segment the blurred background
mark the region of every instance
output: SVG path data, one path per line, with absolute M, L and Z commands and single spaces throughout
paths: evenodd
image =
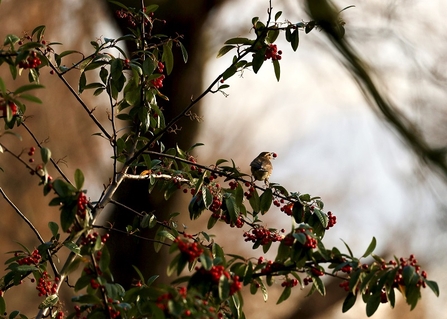
M 387 304 L 381 305 L 373 318 L 446 318 L 444 292 L 447 287 L 447 279 L 444 273 L 446 241 L 446 174 L 424 161 L 409 146 L 405 139 L 364 96 L 344 65 L 343 59 L 321 31 L 315 30 L 308 34 L 301 33 L 299 49 L 295 53 L 281 37 L 277 44 L 282 51 L 280 83 L 275 80 L 272 64 L 268 60 L 257 75 L 247 71 L 226 81 L 230 86 L 227 98 L 219 93 L 206 97 L 194 112 L 203 117 L 203 122 L 184 121 L 182 134 L 184 146 L 200 142 L 206 144 L 197 150 L 198 162 L 212 164 L 217 158 L 232 158 L 247 174 L 250 161 L 262 151 L 273 151 L 278 154 L 271 179 L 291 190 L 322 197 L 326 209 L 337 215 L 337 225 L 326 233 L 325 246 L 343 247 L 342 239 L 348 243 L 356 255 L 362 254 L 374 235 L 378 242 L 376 253 L 388 259 L 415 254 L 428 276 L 440 285 L 441 295 L 438 299 L 427 289 L 422 292 L 422 300 L 412 313 L 401 299 L 394 311 Z M 434 148 L 444 148 L 446 144 L 446 67 L 443 63 L 447 55 L 444 13 L 447 7 L 444 1 L 377 0 L 365 2 L 335 1 L 339 8 L 356 5 L 341 14 L 346 23 L 346 38 L 368 65 L 370 73 L 384 94 L 397 108 L 396 112 L 414 121 L 414 132 Z M 231 53 L 217 60 L 216 53 L 227 38 L 250 35 L 250 20 L 254 15 L 266 20 L 268 1 L 220 0 L 194 0 L 185 5 L 181 0 L 160 0 L 160 17 L 166 18 L 171 29 L 184 34 L 191 60 L 186 66 L 176 62 L 172 78 L 176 81 L 166 85 L 164 93 L 172 99 L 168 106 L 175 112 L 187 104 L 191 95 L 197 96 L 231 61 Z M 97 130 L 57 79 L 43 69 L 41 82 L 52 90 L 39 92 L 43 105 L 29 105 L 27 123 L 52 151 L 54 159 L 64 159 L 62 166 L 70 177 L 78 167 L 85 172 L 89 197 L 96 200 L 111 175 L 110 151 L 106 142 L 92 136 Z M 88 50 L 90 41 L 102 37 L 114 37 L 123 32 L 105 1 L 59 1 L 3 0 L 0 6 L 1 39 L 10 33 L 22 35 L 41 23 L 47 26 L 45 40 L 65 43 L 59 51 L 71 49 Z M 328 279 L 328 297 L 306 297 L 307 290 L 294 289 L 291 298 L 279 306 L 274 306 L 281 291 L 280 284 L 271 287 L 269 301 L 265 304 L 260 295 L 245 297 L 247 318 L 366 318 L 364 303 L 359 302 L 346 314 L 341 314 L 341 303 L 345 295 L 338 282 Z M 0 186 L 48 239 L 46 222 L 58 218 L 58 210 L 48 208 L 49 197 L 42 198 L 38 181 L 6 154 L 0 154 Z M 16 241 L 32 247 L 39 244 L 24 224 L 4 201 L 0 201 L 2 216 L 0 227 L 2 253 L 18 248 Z M 309 21 L 301 1 L 272 0 L 273 11 L 283 11 L 280 21 L 286 19 L 293 22 Z M 242 230 L 231 229 L 231 236 L 221 243 L 226 252 L 248 254 L 256 258 L 264 254 L 260 251 L 251 251 L 249 244 L 242 244 Z M 141 259 L 139 268 L 163 269 L 163 265 L 156 265 L 148 248 L 143 246 L 139 252 L 113 259 L 116 263 L 137 264 L 135 256 Z M 35 311 L 33 284 L 27 282 L 18 290 L 30 301 L 28 309 L 23 310 L 23 299 L 6 295 L 9 311 L 18 308 L 31 316 Z M 272 210 L 263 218 L 268 227 L 287 228 L 291 220 L 279 211 Z M 106 122 L 106 101 L 82 94 L 97 116 Z M 17 152 L 34 145 L 21 130 L 24 140 L 19 143 L 12 137 L 2 137 L 1 142 Z M 138 207 L 145 207 L 147 198 L 125 190 L 128 201 Z M 189 197 L 177 196 L 171 209 L 187 214 L 184 203 Z M 206 217 L 193 224 L 185 218 L 181 221 L 192 230 L 203 228 Z M 9 89 L 19 85 L 2 70 L 1 75 Z M 230 233 L 226 225 L 218 225 L 213 233 Z M 76 88 L 78 74 L 71 74 L 69 79 Z M 10 256 L 0 255 L 0 264 Z

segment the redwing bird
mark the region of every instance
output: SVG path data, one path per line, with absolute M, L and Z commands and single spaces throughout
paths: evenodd
M 252 176 L 253 176 L 255 180 L 262 181 L 267 185 L 268 185 L 268 180 L 272 172 L 273 168 L 272 164 L 270 160 L 275 157 L 276 157 L 276 154 L 272 152 L 262 152 L 250 163 Z

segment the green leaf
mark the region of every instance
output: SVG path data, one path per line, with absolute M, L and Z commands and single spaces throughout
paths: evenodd
M 41 42 L 43 37 L 44 32 L 46 27 L 44 25 L 40 25 L 33 30 L 31 34 L 32 36 L 36 35 L 37 41 L 37 42 Z
M 270 209 L 273 199 L 272 189 L 271 188 L 267 188 L 260 197 L 260 210 L 261 214 L 265 214 Z
M 252 208 L 253 212 L 254 215 L 258 214 L 260 210 L 260 199 L 256 189 L 256 187 L 253 192 L 252 194 L 251 192 L 251 198 L 250 196 L 249 202 Z
M 237 44 L 248 45 L 252 44 L 253 40 L 247 39 L 249 38 L 239 37 L 234 37 L 236 38 L 232 38 L 224 42 L 226 43 L 223 44 Z
M 31 265 L 20 265 L 14 269 L 15 271 L 25 273 L 35 271 L 39 269 L 35 266 Z
M 267 41 L 269 43 L 274 43 L 276 39 L 277 39 L 280 32 L 279 29 L 272 29 L 267 32 L 266 42 Z
M 38 98 L 32 95 L 28 94 L 21 94 L 20 97 L 21 98 L 35 103 L 42 104 L 42 101 Z
M 347 312 L 348 310 L 352 308 L 356 301 L 357 295 L 354 294 L 350 292 L 346 297 L 343 303 L 342 310 L 343 313 Z
M 99 261 L 99 266 L 102 272 L 107 273 L 109 273 L 110 257 L 110 253 L 106 245 L 102 245 L 104 246 L 99 246 L 99 248 L 101 251 L 102 252 L 101 257 Z M 98 238 L 100 239 L 99 235 Z
M 174 63 L 174 59 L 172 51 L 172 42 L 168 42 L 164 44 L 163 45 L 163 49 L 162 60 L 165 64 L 166 70 L 167 75 L 169 75 L 172 71 Z
M 148 75 L 146 76 L 152 75 L 156 68 L 156 65 L 153 59 L 149 57 L 148 57 L 144 60 L 143 65 L 143 74 Z
M 122 8 L 126 9 L 127 12 L 129 10 L 127 6 L 124 5 L 121 1 L 109 0 L 107 1 L 118 6 Z
M 39 84 L 29 84 L 20 87 L 13 92 L 14 95 L 18 95 L 23 92 L 35 89 L 44 88 L 44 86 Z
M 165 238 L 170 240 L 173 241 L 175 240 L 175 238 L 171 233 L 166 230 L 163 230 L 159 231 L 157 235 L 161 237 L 161 238 Z
M 111 73 L 112 80 L 116 82 L 119 81 L 119 80 L 123 74 L 123 61 L 120 59 L 113 59 L 111 62 L 110 75 Z
M 439 297 L 439 288 L 438 284 L 434 281 L 429 280 L 425 280 L 426 285 L 430 288 L 437 297 Z
M 314 213 L 318 218 L 323 228 L 326 228 L 328 224 L 328 216 L 320 210 L 315 208 Z
M 219 280 L 218 287 L 218 295 L 220 300 L 226 300 L 229 296 L 230 290 L 230 286 L 228 278 L 226 276 L 222 275 Z
M 405 285 L 408 289 L 409 286 L 416 286 L 419 280 L 419 276 L 416 272 L 415 268 L 412 266 L 405 266 L 403 269 L 402 273 L 405 284 Z
M 213 195 L 211 193 L 210 189 L 208 187 L 204 187 L 203 189 L 202 187 L 202 196 L 204 204 L 204 206 L 208 209 L 212 203 L 213 199 Z
M 60 179 L 56 179 L 53 183 L 53 187 L 56 192 L 60 197 L 65 197 L 73 195 L 71 194 L 76 190 L 71 185 Z
M 139 279 L 140 277 L 140 282 L 144 283 L 143 282 L 145 281 L 144 278 L 143 274 L 141 272 L 139 268 L 138 270 L 138 267 L 134 265 L 132 265 L 133 268 L 138 275 Z
M 265 60 L 265 53 L 266 49 L 265 47 L 257 51 L 256 52 L 253 58 L 252 63 L 252 67 L 255 74 L 258 72 Z
M 79 80 L 79 85 L 78 89 L 79 93 L 82 93 L 83 92 L 86 85 L 86 77 L 85 72 L 82 72 Z
M 28 79 L 30 83 L 31 82 L 38 83 L 39 81 L 39 73 L 38 69 L 29 69 Z
M 2 78 L 0 78 L 0 92 L 1 92 L 3 96 L 6 96 L 7 95 L 6 88 L 6 87 Z
M 48 226 L 51 231 L 53 237 L 56 238 L 58 234 L 59 230 L 59 228 L 58 224 L 52 221 L 51 220 L 48 224 Z
M 280 65 L 279 60 L 273 60 L 272 63 L 273 63 L 275 76 L 278 82 L 279 82 L 280 78 Z
M 366 308 L 366 313 L 368 317 L 372 316 L 376 311 L 378 308 L 380 304 L 381 298 L 381 291 L 379 291 L 375 293 L 368 298 Z
M 227 53 L 234 48 L 236 48 L 236 46 L 232 45 L 226 45 L 224 46 L 219 50 L 217 54 L 217 58 L 221 57 Z
M 239 214 L 239 209 L 236 204 L 235 200 L 233 196 L 228 196 L 230 197 L 225 198 L 225 201 L 226 207 L 228 211 L 231 223 L 232 222 L 236 222 L 237 219 Z
M 59 297 L 56 293 L 45 298 L 45 300 L 39 305 L 39 309 L 45 309 L 51 307 L 52 307 L 58 303 L 59 301 Z
M 237 70 L 237 69 L 234 65 L 232 66 L 231 66 L 224 71 L 222 75 L 222 80 L 225 80 L 229 78 L 235 74 Z
M 188 59 L 188 54 L 186 49 L 182 43 L 181 42 L 177 42 L 179 43 L 182 55 L 182 56 L 184 63 L 187 63 Z
M 354 256 L 350 248 L 347 244 L 343 239 L 341 239 L 342 241 L 345 245 L 348 250 L 349 253 L 352 258 L 354 258 Z
M 291 38 L 290 40 L 292 49 L 295 51 L 297 50 L 299 43 L 299 31 L 300 30 L 296 29 L 291 33 Z
M 325 286 L 321 278 L 319 277 L 313 277 L 313 287 L 315 287 L 318 292 L 323 296 L 327 295 L 326 294 Z
M 261 290 L 263 297 L 264 302 L 266 302 L 268 299 L 268 293 L 267 288 L 262 280 L 259 280 L 259 282 Z
M 155 280 L 159 278 L 159 275 L 154 275 L 149 278 L 148 279 L 146 283 L 147 286 L 151 286 L 154 281 L 155 283 Z
M 60 223 L 63 231 L 65 232 L 69 230 L 75 219 L 76 211 L 75 209 L 65 208 L 63 208 L 61 212 L 60 219 Z
M 206 270 L 210 270 L 213 266 L 213 259 L 208 254 L 202 253 L 199 258 L 201 264 Z
M 218 219 L 211 215 L 210 216 L 208 220 L 207 227 L 207 229 L 210 229 L 214 227 L 218 220 Z
M 279 304 L 286 300 L 290 297 L 291 293 L 291 287 L 288 287 L 287 285 L 283 291 L 278 300 L 276 304 Z
M 51 153 L 50 149 L 43 147 L 41 149 L 41 157 L 44 164 L 47 164 L 51 158 Z
M 65 241 L 64 244 L 64 246 L 68 248 L 68 249 L 74 253 L 79 255 L 81 251 L 81 248 L 73 242 L 71 241 Z
M 275 15 L 275 21 L 277 21 L 282 14 L 282 11 L 278 11 Z
M 376 240 L 374 236 L 372 239 L 372 240 L 364 254 L 362 256 L 363 258 L 368 256 L 375 250 L 376 244 Z
M 83 186 L 84 182 L 84 176 L 81 170 L 80 169 L 76 169 L 74 177 L 75 179 L 75 183 L 77 190 L 81 190 Z
M 4 299 L 1 295 L 0 298 L 0 313 L 3 315 L 6 311 L 6 304 Z
M 20 38 L 15 35 L 11 34 L 8 34 L 5 38 L 4 44 L 5 46 L 9 44 L 11 45 L 11 49 L 13 49 L 13 47 L 12 46 L 19 41 L 20 41 Z

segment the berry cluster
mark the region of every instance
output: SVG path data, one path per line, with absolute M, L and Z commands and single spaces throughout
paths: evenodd
M 77 214 L 80 218 L 84 219 L 86 217 L 88 202 L 88 200 L 84 192 L 80 192 L 78 196 L 77 203 Z
M 94 245 L 99 235 L 97 232 L 93 232 L 83 236 L 80 244 L 83 246 L 88 245 Z M 101 243 L 104 244 L 105 244 L 110 235 L 107 233 L 101 236 Z
M 270 230 L 262 226 L 256 226 L 251 229 L 251 233 L 247 232 L 244 232 L 243 237 L 245 237 L 245 242 L 251 241 L 255 243 L 259 241 L 261 246 L 262 245 L 266 245 L 272 242 L 277 242 L 283 240 L 283 236 L 279 234 L 272 230 Z
M 201 267 L 200 268 L 196 267 L 196 271 L 200 274 L 202 278 L 208 278 L 212 283 L 216 285 L 219 284 L 219 283 L 221 276 L 225 276 L 227 279 L 231 279 L 232 281 L 230 287 L 230 295 L 232 295 L 241 289 L 242 285 L 242 283 L 237 275 L 231 276 L 229 272 L 225 270 L 224 266 L 220 265 L 216 265 L 218 266 L 212 266 L 210 270 L 206 270 L 205 268 Z
M 252 197 L 255 190 L 254 185 L 250 184 L 248 185 L 250 185 L 248 189 L 249 190 L 244 192 L 244 196 L 245 196 L 247 200 L 250 200 L 251 196 Z M 247 186 L 247 183 L 246 184 Z
M 303 279 L 303 283 L 305 287 L 306 286 L 310 284 L 312 281 L 313 283 L 313 281 L 312 277 L 307 277 Z
M 295 233 L 303 233 L 305 236 L 305 241 L 303 245 L 303 247 L 309 249 L 313 249 L 317 247 L 317 240 L 309 234 L 306 232 L 312 233 L 312 229 L 309 229 L 299 228 L 295 230 Z M 287 246 L 292 246 L 295 242 L 295 237 L 291 234 L 289 234 L 285 236 L 285 237 L 282 241 L 283 244 Z
M 213 217 L 218 218 L 230 225 L 230 227 L 233 227 L 242 228 L 245 222 L 242 216 L 238 216 L 238 217 L 235 222 L 233 222 L 230 220 L 230 216 L 226 214 L 218 215 L 213 214 Z
M 179 236 L 173 241 L 178 245 L 179 249 L 184 256 L 186 256 L 189 262 L 192 262 L 202 254 L 204 250 L 201 247 L 198 242 L 190 242 L 182 240 Z M 184 234 L 184 237 L 189 238 L 193 238 L 191 237 L 193 236 Z
M 339 284 L 339 287 L 344 289 L 347 293 L 349 290 L 349 281 L 347 280 L 343 281 Z
M 30 147 L 29 151 L 28 152 L 29 157 L 30 155 L 29 162 L 32 163 L 34 162 L 34 158 L 31 157 L 34 156 L 36 148 L 34 147 Z
M 151 80 L 151 84 L 156 88 L 158 89 L 163 87 L 163 81 L 165 78 L 165 76 L 163 74 L 158 77 L 158 78 Z
M 42 62 L 38 56 L 36 51 L 31 51 L 26 60 L 23 60 L 19 62 L 19 68 L 26 69 L 36 68 L 40 66 Z
M 421 277 L 417 284 L 418 287 L 423 286 L 421 287 L 426 288 L 425 278 L 427 280 L 427 272 L 424 270 L 421 271 L 421 267 L 418 265 L 418 261 L 412 253 L 408 259 L 401 257 L 398 262 L 391 260 L 388 264 L 382 263 L 382 270 L 390 267 L 394 268 L 398 268 L 394 282 L 393 286 L 396 287 L 405 285 L 404 279 L 402 274 L 405 267 L 414 267 L 416 273 Z
M 64 313 L 62 311 L 58 311 L 56 314 L 55 319 L 63 319 L 64 317 Z
M 330 211 L 327 213 L 328 217 L 328 224 L 326 228 L 326 230 L 327 230 L 332 227 L 336 224 L 336 216 Z
M 263 261 L 263 257 L 259 257 L 258 262 L 259 266 L 260 264 L 264 263 L 264 264 L 264 268 L 261 269 L 261 274 L 266 275 L 279 271 L 283 270 L 284 268 L 284 264 L 278 262 L 274 262 L 270 260 L 269 260 L 266 262 Z
M 318 268 L 312 267 L 310 270 L 312 274 L 313 275 L 319 277 L 324 275 L 324 271 L 323 270 Z
M 124 20 L 128 27 L 133 28 L 134 28 L 141 22 L 141 18 L 125 9 L 121 9 L 116 11 L 115 14 L 118 19 Z M 149 20 L 146 18 L 144 18 L 144 25 L 148 25 L 147 24 Z M 148 14 L 150 18 L 152 18 L 154 14 L 153 12 L 152 12 Z
M 91 263 L 84 267 L 83 272 L 87 275 L 91 276 L 96 275 L 100 276 L 103 274 L 98 264 L 95 268 Z M 93 284 L 94 279 L 93 278 L 90 282 L 91 285 L 95 286 L 94 282 Z M 96 286 L 97 289 L 100 286 Z
M 267 48 L 265 54 L 264 60 L 272 59 L 273 61 L 276 60 L 281 60 L 282 51 L 281 50 L 277 50 L 277 48 L 276 44 L 270 44 Z M 274 157 L 276 157 L 275 155 Z
M 295 204 L 291 203 L 289 203 L 285 205 L 280 208 L 280 210 L 286 214 L 286 215 L 291 216 L 293 212 L 293 205 Z
M 292 279 L 286 278 L 281 284 L 282 287 L 292 287 L 290 288 L 297 286 L 298 282 L 298 280 L 296 279 Z
M 98 281 L 93 278 L 90 281 L 90 286 L 94 289 L 96 290 L 97 289 L 101 286 Z
M 306 233 L 306 229 L 302 228 L 300 228 L 295 231 L 297 233 L 299 233 L 300 232 L 305 234 L 306 240 L 304 244 L 302 245 L 306 248 L 311 249 L 315 249 L 317 246 L 317 240 L 313 237 L 310 235 Z M 314 231 L 312 229 L 308 229 L 309 233 L 310 232 Z
M 221 200 L 218 196 L 214 195 L 213 198 L 212 204 L 210 205 L 209 210 L 214 213 L 212 214 L 216 219 L 219 218 L 219 214 L 218 212 L 220 209 L 222 205 L 222 201 Z
M 348 274 L 350 274 L 351 273 L 353 268 L 352 266 L 348 264 L 348 265 L 343 266 L 340 270 L 345 273 Z
M 39 291 L 38 296 L 42 296 L 55 294 L 57 291 L 57 283 L 59 279 L 57 276 L 54 280 L 54 282 L 50 280 L 48 273 L 44 271 L 38 281 L 36 288 Z
M 150 82 L 154 88 L 158 89 L 163 87 L 163 82 L 165 78 L 165 75 L 161 74 L 156 78 L 151 80 Z M 157 65 L 157 68 L 160 73 L 163 73 L 164 67 L 164 65 L 160 60 Z M 191 170 L 195 170 L 197 168 L 194 166 L 195 165 L 191 166 Z M 195 163 L 195 159 L 191 156 L 193 162 Z
M 31 255 L 26 256 L 16 261 L 20 265 L 37 265 L 41 261 L 41 257 L 42 258 L 37 249 L 35 249 L 31 254 Z M 16 251 L 15 256 L 18 257 L 19 255 L 18 251 L 17 253 Z
M 8 116 L 7 115 L 7 108 L 9 108 L 12 115 L 16 115 L 18 110 L 18 108 L 16 104 L 14 102 L 10 101 L 6 104 L 5 100 L 3 103 L 0 103 L 0 111 L 2 111 L 4 117 Z
M 230 181 L 229 184 L 230 189 L 233 190 L 237 188 L 238 184 L 236 181 Z M 248 185 L 247 187 L 251 184 L 247 183 L 245 184 Z
M 172 293 L 167 293 L 160 295 L 156 300 L 156 304 L 158 308 L 160 308 L 162 311 L 167 312 L 168 310 L 168 305 L 169 301 L 173 299 L 174 297 Z M 186 298 L 187 290 L 187 288 L 185 287 L 179 287 L 178 290 L 178 294 L 180 297 L 181 298 Z M 189 315 L 185 313 L 185 315 L 187 315 L 188 316 Z

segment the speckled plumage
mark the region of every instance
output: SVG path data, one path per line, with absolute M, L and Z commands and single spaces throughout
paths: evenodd
M 272 152 L 262 152 L 250 163 L 251 171 L 252 174 L 255 179 L 255 180 L 262 181 L 267 185 L 268 184 L 268 180 L 272 172 L 273 168 L 272 164 L 270 160 L 271 158 L 272 160 Z

